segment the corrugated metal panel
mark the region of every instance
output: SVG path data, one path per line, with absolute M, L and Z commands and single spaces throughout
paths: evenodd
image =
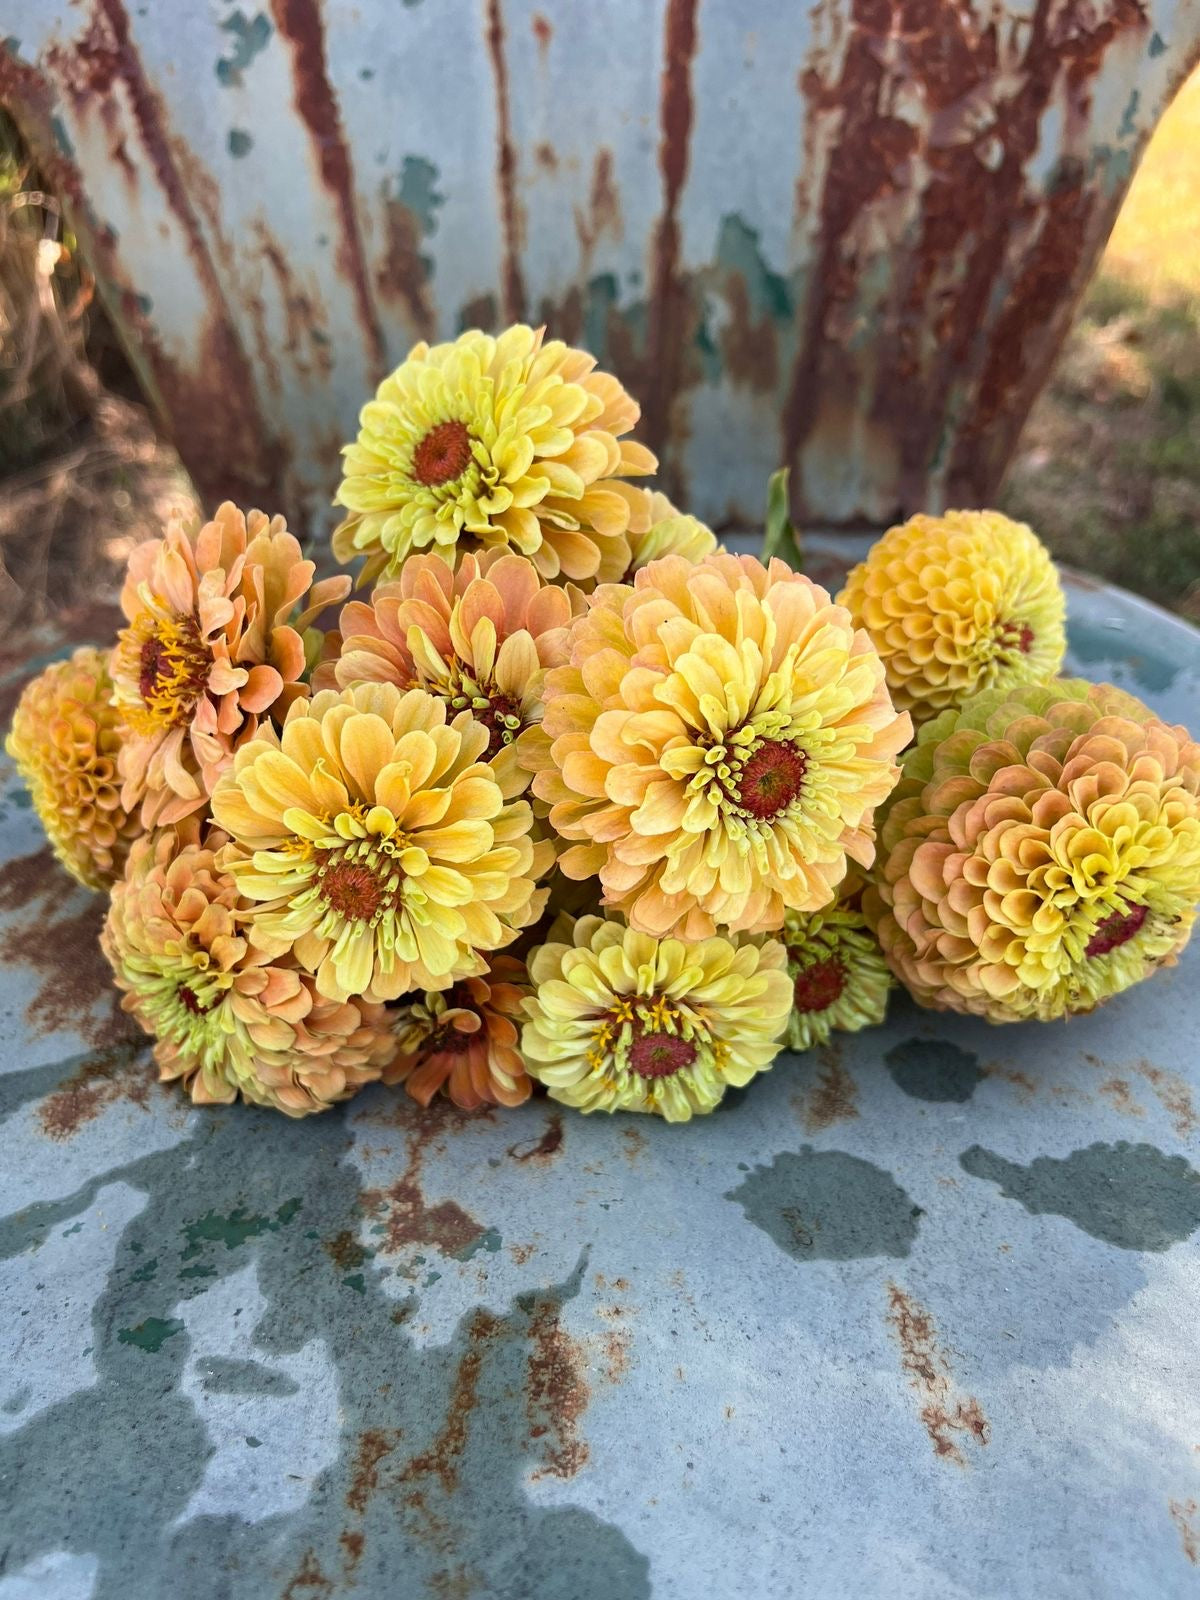
M 0 91 L 38 140 L 50 172 L 74 204 L 120 324 L 203 492 L 280 507 L 308 525 L 326 521 L 342 443 L 370 386 L 417 338 L 527 316 L 595 349 L 644 399 L 646 438 L 663 453 L 665 486 L 719 526 L 758 519 L 765 474 L 791 459 L 800 514 L 829 525 L 881 524 L 900 510 L 988 500 L 1096 258 L 1148 133 L 1200 46 L 1200 0 L 824 0 L 813 8 L 659 0 L 535 8 L 523 0 L 216 0 L 209 5 L 2 0 Z

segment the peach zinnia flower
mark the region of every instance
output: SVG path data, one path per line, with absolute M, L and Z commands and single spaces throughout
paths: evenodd
M 140 830 L 137 818 L 128 814 L 121 801 L 117 769 L 122 721 L 111 703 L 112 687 L 108 652 L 82 647 L 66 660 L 52 664 L 24 688 L 4 746 L 30 789 L 34 807 L 58 860 L 73 877 L 90 889 L 106 889 L 120 873 L 131 842 Z
M 690 943 L 635 932 L 617 918 L 583 917 L 573 924 L 565 917 L 554 931 L 561 936 L 533 951 L 528 963 L 535 993 L 527 1002 L 522 1047 L 530 1074 L 546 1085 L 551 1098 L 584 1111 L 644 1111 L 678 1122 L 716 1109 L 729 1086 L 742 1087 L 773 1064 L 793 999 L 782 945 L 776 941 L 717 937 Z
M 214 850 L 220 835 L 202 843 L 196 819 L 190 817 L 179 829 L 167 828 L 139 840 L 131 853 L 124 879 L 116 885 L 101 943 L 125 997 L 123 1005 L 156 1040 L 154 1053 L 163 1081 L 179 1080 L 197 1104 L 229 1103 L 239 1096 L 296 1117 L 326 1109 L 379 1077 L 396 1050 L 390 1013 L 382 1004 L 329 1000 L 286 953 L 273 959 L 247 943 L 243 904 L 231 875 L 220 870 Z
M 362 581 L 396 574 L 412 551 L 433 550 L 453 565 L 464 549 L 506 547 L 528 556 L 546 579 L 619 579 L 629 563 L 629 502 L 613 488 L 620 478 L 653 472 L 658 462 L 646 448 L 623 436 L 635 426 L 641 411 L 615 377 L 596 369 L 593 356 L 544 337 L 544 330 L 516 324 L 495 338 L 473 329 L 451 343 L 417 344 L 362 410 L 358 438 L 344 449 L 344 476 L 335 500 L 350 513 L 334 533 L 333 552 L 343 563 L 367 555 Z
M 464 1110 L 477 1110 L 490 1105 L 516 1106 L 528 1099 L 532 1086 L 517 1047 L 523 1002 L 531 992 L 524 964 L 508 955 L 494 956 L 484 974 L 463 979 L 446 992 L 427 991 L 402 1002 L 394 1022 L 399 1054 L 383 1076 L 386 1083 L 401 1083 L 415 1100 L 427 1106 L 439 1091 Z
M 317 670 L 313 683 L 344 688 L 358 682 L 391 682 L 402 688 L 421 687 L 443 699 L 451 712 L 467 710 L 489 730 L 488 755 L 510 799 L 530 781 L 516 758 L 525 731 L 541 720 L 546 669 L 567 661 L 568 625 L 587 604 L 578 589 L 543 585 L 533 564 L 523 557 L 496 551 L 464 556 L 456 571 L 437 556 L 412 556 L 405 564 L 398 580 L 377 587 L 368 603 L 353 600 L 342 610 L 340 656 Z
M 873 860 L 872 810 L 889 793 L 899 774 L 894 758 L 910 737 L 910 721 L 891 707 L 879 656 L 825 591 L 776 560 L 767 569 L 752 557 L 713 554 L 695 566 L 679 556 L 663 559 L 638 572 L 633 586 L 601 586 L 588 613 L 571 626 L 571 664 L 548 673 L 544 723 L 529 739 L 536 795 L 551 803 L 550 822 L 567 839 L 582 841 L 560 857 L 561 870 L 576 878 L 600 875 L 608 905 L 624 909 L 632 926 L 652 934 L 704 939 L 720 927 L 742 932 L 779 929 L 786 909 L 816 910 L 830 901 L 851 857 L 866 866 Z
M 630 549 L 630 564 L 620 581 L 631 582 L 635 573 L 652 562 L 669 555 L 679 555 L 695 563 L 717 550 L 718 542 L 712 531 L 697 518 L 680 512 L 665 494 L 624 483 L 614 485 L 631 507 L 627 538 Z
M 464 711 L 448 721 L 445 703 L 420 689 L 403 693 L 391 683 L 365 683 L 293 703 L 280 735 L 267 723 L 240 750 L 212 796 L 213 816 L 234 842 L 224 859 L 240 890 L 257 905 L 249 926 L 255 945 L 272 950 L 293 949 L 300 964 L 316 974 L 319 992 L 338 1000 L 361 994 L 387 1002 L 413 989 L 439 990 L 487 969 L 482 952 L 503 947 L 540 914 L 546 891 L 534 887 L 553 859 L 552 846 L 531 839 L 532 811 L 526 801 L 507 801 L 496 773 L 486 761 L 488 730 Z
M 1200 897 L 1200 748 L 1181 727 L 1166 726 L 1136 699 L 1108 685 L 1067 680 L 986 692 L 927 725 L 905 760 L 903 778 L 881 824 L 879 865 L 863 905 L 894 971 L 922 1005 L 977 1014 L 995 1022 L 1053 1018 L 1089 1009 L 1172 961 L 1189 938 Z
M 163 538 L 145 542 L 132 552 L 120 603 L 129 625 L 121 632 L 112 660 L 115 699 L 126 728 L 120 761 L 123 806 L 132 810 L 141 798 L 145 826 L 174 822 L 203 806 L 239 743 L 252 736 L 262 715 L 304 692 L 300 681 L 306 666 L 303 630 L 324 607 L 345 597 L 350 583 L 344 575 L 313 585 L 314 568 L 282 521 L 255 510 L 246 515 L 226 501 L 213 520 L 194 530 L 171 521 Z
M 939 517 L 918 515 L 883 535 L 850 574 L 840 599 L 883 657 L 893 700 L 919 723 L 985 689 L 1046 682 L 1060 669 L 1066 647 L 1064 596 L 1050 556 L 1029 527 L 992 511 L 950 511 Z

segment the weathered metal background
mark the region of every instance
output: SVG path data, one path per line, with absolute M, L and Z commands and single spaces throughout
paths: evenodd
M 885 1027 L 777 1067 L 706 1122 L 679 1129 L 634 1117 L 581 1118 L 538 1101 L 490 1119 L 415 1108 L 397 1093 L 368 1091 L 344 1111 L 300 1124 L 242 1108 L 198 1113 L 153 1083 L 146 1050 L 123 1019 L 94 941 L 102 908 L 55 870 L 8 771 L 0 782 L 0 1108 L 4 1154 L 0 1174 L 0 1600 L 468 1600 L 758 1600 L 786 1596 L 867 1600 L 1182 1600 L 1200 1585 L 1200 1062 L 1200 946 L 1151 984 L 1068 1026 L 994 1029 L 896 1004 Z M 1197 716 L 1200 635 L 1144 604 L 1071 582 L 1071 665 L 1135 688 L 1173 720 Z M 58 647 L 104 625 L 100 614 L 63 618 Z M 17 669 L 0 669 L 10 701 Z
M 123 333 L 201 491 L 286 510 L 299 527 L 326 524 L 339 452 L 367 392 L 414 340 L 526 316 L 610 361 L 645 402 L 644 436 L 665 458 L 664 486 L 721 527 L 758 518 L 765 474 L 792 460 L 798 513 L 820 525 L 879 525 L 903 510 L 988 502 L 1102 245 L 1148 134 L 1200 47 L 1200 0 L 828 0 L 809 8 L 766 0 L 632 0 L 538 7 L 523 0 L 0 0 L 0 92 L 35 139 L 50 176 L 70 202 Z

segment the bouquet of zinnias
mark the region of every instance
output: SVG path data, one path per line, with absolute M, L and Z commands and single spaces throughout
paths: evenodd
M 121 599 L 126 624 L 110 652 L 82 648 L 27 687 L 7 740 L 59 860 L 77 879 L 112 897 L 102 942 L 127 1008 L 154 1039 L 159 1070 L 203 1103 L 244 1099 L 297 1115 L 322 1110 L 375 1080 L 470 1108 L 519 1105 L 537 1083 L 568 1106 L 690 1119 L 794 1050 L 879 1022 L 897 978 L 921 1004 L 1007 1021 L 1084 1012 L 1172 960 L 1188 938 L 1200 896 L 1200 747 L 1114 687 L 1055 679 L 1065 648 L 1063 595 L 1048 555 L 1029 529 L 988 511 L 916 517 L 881 538 L 837 599 L 783 561 L 724 553 L 710 530 L 636 482 L 657 464 L 631 436 L 639 407 L 589 356 L 520 326 L 415 350 L 363 409 L 358 437 L 346 449 L 333 554 L 345 564 L 364 557 L 355 600 L 348 575 L 321 580 L 282 521 L 226 505 L 198 529 L 176 522 L 132 554 Z M 317 624 L 344 600 L 335 628 Z

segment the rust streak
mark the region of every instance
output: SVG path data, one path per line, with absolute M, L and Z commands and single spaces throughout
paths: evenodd
M 938 1457 L 965 1466 L 965 1459 L 956 1436 L 970 1435 L 981 1448 L 989 1443 L 990 1426 L 977 1399 L 959 1394 L 953 1383 L 947 1356 L 938 1343 L 935 1324 L 927 1311 L 895 1283 L 889 1283 L 887 1320 L 899 1341 L 902 1367 L 922 1403 L 919 1415 Z
M 303 1555 L 297 1571 L 283 1592 L 282 1600 L 327 1600 L 334 1592 L 334 1584 L 323 1572 L 314 1551 L 310 1547 Z
M 816 1083 L 800 1105 L 804 1128 L 808 1132 L 817 1132 L 843 1121 L 855 1120 L 859 1115 L 857 1104 L 858 1088 L 853 1078 L 843 1065 L 837 1046 L 825 1046 L 820 1053 L 820 1065 Z
M 346 1495 L 346 1507 L 360 1517 L 364 1514 L 370 1497 L 379 1488 L 379 1467 L 381 1462 L 397 1448 L 399 1434 L 395 1430 L 367 1429 L 360 1434 L 350 1475 L 350 1483 Z
M 295 108 L 311 134 L 322 181 L 336 204 L 341 236 L 337 263 L 352 285 L 358 320 L 363 333 L 373 380 L 378 381 L 386 371 L 386 348 L 372 296 L 356 208 L 353 170 L 338 103 L 328 76 L 324 29 L 319 0 L 271 0 L 271 10 L 280 34 L 291 46 L 293 65 L 293 93 Z
M 417 1477 L 436 1476 L 446 1494 L 453 1494 L 458 1486 L 459 1467 L 467 1444 L 471 1415 L 478 1403 L 479 1380 L 483 1362 L 483 1347 L 501 1331 L 500 1320 L 484 1308 L 475 1308 L 467 1328 L 468 1348 L 459 1362 L 450 1396 L 443 1427 L 428 1450 L 413 1458 L 404 1469 L 401 1480 L 407 1482 Z
M 139 1047 L 124 1046 L 99 1051 L 39 1104 L 37 1113 L 42 1132 L 57 1143 L 69 1140 L 87 1123 L 96 1119 L 107 1106 L 125 1102 L 147 1111 L 156 1080 Z
M 655 236 L 649 336 L 649 383 L 644 411 L 644 438 L 651 450 L 662 450 L 670 430 L 670 410 L 681 372 L 688 297 L 680 272 L 680 236 L 678 209 L 688 171 L 693 113 L 691 75 L 697 44 L 697 0 L 668 0 L 665 17 L 664 62 L 660 100 L 659 164 L 663 183 L 663 211 Z
M 1196 1519 L 1200 1507 L 1194 1497 L 1186 1500 L 1169 1499 L 1168 1504 L 1169 1512 L 1179 1532 L 1184 1553 L 1189 1562 L 1194 1565 L 1200 1564 L 1200 1531 L 1197 1527 Z
M 589 1445 L 578 1437 L 578 1425 L 589 1403 L 590 1393 L 584 1377 L 585 1363 L 580 1347 L 561 1326 L 558 1306 L 550 1300 L 538 1303 L 529 1325 L 530 1350 L 527 1363 L 526 1398 L 530 1439 L 543 1442 L 543 1466 L 533 1474 L 535 1479 L 547 1476 L 570 1479 L 584 1466 L 589 1456 Z
M 502 286 L 505 319 L 512 322 L 524 320 L 526 305 L 526 292 L 520 261 L 523 238 L 523 217 L 516 194 L 516 155 L 512 136 L 507 65 L 505 54 L 505 35 L 500 0 L 485 0 L 487 24 L 487 45 L 491 59 L 495 86 L 497 130 L 497 176 L 503 245 Z
M 1187 1138 L 1196 1132 L 1200 1122 L 1189 1084 L 1180 1075 L 1141 1059 L 1136 1065 L 1138 1071 L 1148 1084 L 1171 1120 L 1176 1133 L 1182 1138 Z
M 519 1143 L 509 1147 L 508 1152 L 509 1156 L 519 1162 L 536 1161 L 540 1164 L 548 1164 L 559 1152 L 563 1143 L 563 1124 L 561 1114 L 553 1111 L 548 1117 L 546 1126 L 537 1142 L 523 1147 Z

